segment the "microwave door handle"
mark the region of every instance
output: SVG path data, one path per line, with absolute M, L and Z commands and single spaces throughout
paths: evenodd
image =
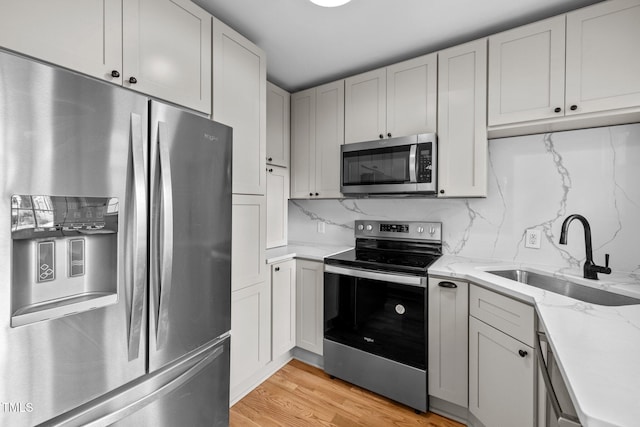
M 537 340 L 536 350 L 536 354 L 541 373 L 544 381 L 551 405 L 555 414 L 559 427 L 581 427 L 579 419 L 569 414 L 563 413 L 556 393 L 553 387 L 549 371 L 549 365 L 545 362 L 541 346 L 541 341 L 548 343 L 545 332 L 537 332 L 536 336 Z
M 409 158 L 409 174 L 410 182 L 413 183 L 417 183 L 416 162 L 417 164 L 417 144 L 412 144 L 410 149 Z
M 160 177 L 162 197 L 162 207 L 161 211 L 162 223 L 161 229 L 162 229 L 161 237 L 158 241 L 158 245 L 161 245 L 161 260 L 159 294 L 158 313 L 156 329 L 156 350 L 161 349 L 165 343 L 167 338 L 169 318 L 169 309 L 172 283 L 173 251 L 173 216 L 172 175 L 166 125 L 164 122 L 158 122 L 158 146 L 160 165 Z
M 144 146 L 142 126 L 142 117 L 138 114 L 132 113 L 130 123 L 131 149 L 133 168 L 134 213 L 133 218 L 134 227 L 133 252 L 133 273 L 127 272 L 127 280 L 132 278 L 133 282 L 131 290 L 132 294 L 128 340 L 128 357 L 130 361 L 138 358 L 142 328 L 142 323 L 145 293 L 146 255 L 146 232 L 147 226 L 146 215 L 146 191 L 144 161 Z

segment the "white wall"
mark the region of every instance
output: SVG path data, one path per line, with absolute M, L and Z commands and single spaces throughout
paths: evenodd
M 444 253 L 448 254 L 541 264 L 577 269 L 584 260 L 584 235 L 582 225 L 575 221 L 570 226 L 567 246 L 558 244 L 562 221 L 571 213 L 583 214 L 591 223 L 595 263 L 604 266 L 604 253 L 611 254 L 610 266 L 616 271 L 640 273 L 640 124 L 627 125 L 491 140 L 489 144 L 490 158 L 488 197 L 479 199 L 390 198 L 329 200 L 297 200 L 289 202 L 289 241 L 353 244 L 353 222 L 357 219 L 427 220 L 443 222 Z M 524 248 L 524 231 L 529 228 L 542 229 L 542 249 Z M 317 221 L 326 222 L 325 234 L 317 233 Z

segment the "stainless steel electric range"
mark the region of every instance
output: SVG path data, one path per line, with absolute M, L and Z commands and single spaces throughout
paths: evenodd
M 442 224 L 438 222 L 420 222 L 360 221 L 355 222 L 356 249 L 325 258 L 324 277 L 324 370 L 329 374 L 383 395 L 420 411 L 426 411 L 428 407 L 427 395 L 427 269 L 442 253 Z

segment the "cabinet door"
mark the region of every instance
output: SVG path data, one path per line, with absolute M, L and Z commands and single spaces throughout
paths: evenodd
M 428 286 L 428 334 L 429 394 L 466 408 L 468 404 L 468 299 L 469 283 L 446 279 L 430 278 Z
M 469 409 L 485 426 L 529 426 L 534 427 L 534 378 L 535 378 L 533 349 L 498 330 L 472 317 L 469 317 Z
M 438 111 L 438 185 L 440 197 L 487 197 L 487 168 L 488 146 L 486 127 L 487 67 L 487 39 L 481 39 L 439 52 Z
M 266 202 L 264 196 L 255 196 L 233 195 L 232 218 L 232 289 L 235 291 L 260 282 L 266 281 L 268 277 L 265 249 L 266 231 Z
M 291 99 L 291 198 L 308 198 L 312 196 L 315 189 L 315 164 L 314 155 L 316 132 L 316 90 L 314 88 L 292 94 Z
M 387 136 L 398 137 L 424 133 L 436 132 L 437 124 L 437 54 L 433 53 L 406 61 L 387 67 L 386 76 L 387 81 L 386 124 Z
M 267 163 L 270 164 L 285 167 L 289 167 L 290 142 L 290 94 L 272 83 L 267 82 L 267 113 L 266 148 Z
M 232 400 L 247 387 L 243 382 L 251 379 L 252 375 L 256 373 L 270 361 L 271 309 L 269 282 L 268 280 L 253 285 L 232 293 L 231 322 L 231 356 L 230 379 L 231 396 Z
M 296 345 L 311 352 L 322 355 L 323 353 L 323 263 L 303 260 L 297 260 L 296 267 Z
M 345 143 L 368 141 L 386 137 L 386 69 L 383 68 L 347 78 L 345 82 Z
M 123 85 L 128 88 L 209 114 L 211 110 L 211 17 L 207 12 L 188 0 L 123 0 Z M 133 84 L 130 78 L 136 79 Z
M 120 84 L 122 80 L 122 0 L 103 0 L 99 1 L 71 0 L 43 1 L 37 0 L 0 0 L 0 46 L 5 48 L 83 73 Z M 112 71 L 119 73 L 121 77 L 112 77 Z
M 296 263 L 295 259 L 283 262 L 272 265 L 272 361 L 284 354 L 293 348 L 296 343 Z
M 313 156 L 310 161 L 315 163 L 315 187 L 314 196 L 321 198 L 335 198 L 342 197 L 340 190 L 340 148 L 344 141 L 344 80 L 316 87 L 316 125 L 315 150 L 312 151 Z
M 270 248 L 287 245 L 287 240 L 288 207 L 289 189 L 289 174 L 288 169 L 275 166 L 267 166 L 267 173 L 266 215 L 266 248 Z
M 566 113 L 568 115 L 630 107 L 640 106 L 640 57 L 639 53 L 640 35 L 640 3 L 636 0 L 605 1 L 567 14 Z
M 263 51 L 231 28 L 214 18 L 213 23 L 213 110 L 212 115 L 214 120 L 233 127 L 233 194 L 264 194 L 266 185 L 265 165 L 266 143 L 266 57 Z
M 565 37 L 565 15 L 555 17 L 511 30 L 489 37 L 489 98 L 488 125 L 495 125 L 564 116 Z

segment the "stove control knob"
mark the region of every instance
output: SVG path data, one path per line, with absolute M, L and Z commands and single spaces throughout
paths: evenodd
M 434 227 L 430 227 L 429 232 L 429 233 L 432 237 L 435 233 L 436 231 L 436 228 Z
M 360 232 L 361 231 L 364 229 L 364 225 L 360 224 L 359 224 L 357 228 Z
M 418 226 L 416 231 L 421 234 L 422 233 L 424 232 L 424 227 L 420 226 Z
M 369 225 L 366 226 L 366 231 L 371 231 L 373 230 L 373 226 L 369 224 Z

